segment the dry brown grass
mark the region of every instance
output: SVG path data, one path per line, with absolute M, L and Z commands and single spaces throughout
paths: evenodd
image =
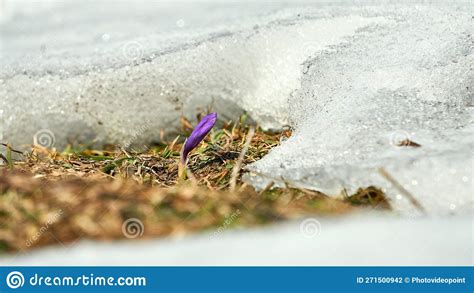
M 131 150 L 75 150 L 71 147 L 62 152 L 37 148 L 25 155 L 23 160 L 15 162 L 9 160 L 0 170 L 0 251 L 14 251 L 58 243 L 67 244 L 83 238 L 105 240 L 126 238 L 122 229 L 125 221 L 132 218 L 138 219 L 143 225 L 142 238 L 181 234 L 202 230 L 215 231 L 220 228 L 252 226 L 315 214 L 342 214 L 365 207 L 390 209 L 390 205 L 381 191 L 373 187 L 363 188 L 353 195 L 330 198 L 321 193 L 302 189 L 279 188 L 257 191 L 240 181 L 241 169 L 238 174 L 235 190 L 229 190 L 231 174 L 245 142 L 248 127 L 240 123 L 226 123 L 217 130 L 212 132 L 208 139 L 191 155 L 189 167 L 193 175 L 191 180 L 177 184 L 177 166 L 182 142 L 178 139 L 166 144 L 154 146 L 146 152 L 139 153 Z M 243 158 L 242 165 L 251 163 L 261 158 L 272 148 L 279 144 L 280 140 L 290 136 L 291 132 L 271 133 L 257 129 Z M 183 120 L 184 132 L 189 131 L 188 121 Z

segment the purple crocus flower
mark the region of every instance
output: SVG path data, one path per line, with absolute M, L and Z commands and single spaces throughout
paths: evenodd
M 188 155 L 193 149 L 199 145 L 199 144 L 206 136 L 211 130 L 215 124 L 217 119 L 217 113 L 210 113 L 201 120 L 194 129 L 191 134 L 186 141 L 184 146 L 182 150 L 181 159 L 181 164 L 186 164 L 187 159 Z

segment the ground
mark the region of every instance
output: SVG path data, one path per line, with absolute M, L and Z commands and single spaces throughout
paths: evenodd
M 4 164 L 0 168 L 0 216 L 2 224 L 0 228 L 0 252 L 27 250 L 46 245 L 72 243 L 81 239 L 105 240 L 127 238 L 140 239 L 208 230 L 217 233 L 224 228 L 256 226 L 311 215 L 341 215 L 367 208 L 390 209 L 390 205 L 382 192 L 374 186 L 364 187 L 351 196 L 344 193 L 334 198 L 318 192 L 299 188 L 275 188 L 271 185 L 262 190 L 257 190 L 241 181 L 245 166 L 261 158 L 284 139 L 291 135 L 291 131 L 271 132 L 246 124 L 244 115 L 238 122 L 220 123 L 191 155 L 188 167 L 189 179 L 184 181 L 177 178 L 179 154 L 184 139 L 192 129 L 190 122 L 182 118 L 182 134 L 172 141 L 152 146 L 141 152 L 132 149 L 116 149 L 110 146 L 100 150 L 94 150 L 84 146 L 70 146 L 61 151 L 33 146 L 32 151 L 26 153 L 16 152 L 15 147 L 4 143 L 7 155 L 2 157 Z M 14 161 L 12 153 L 21 153 L 20 159 Z M 245 148 L 247 139 L 250 144 Z

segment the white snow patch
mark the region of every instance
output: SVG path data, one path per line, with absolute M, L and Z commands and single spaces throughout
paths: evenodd
M 319 221 L 321 229 L 318 233 L 306 234 L 302 226 L 305 222 L 291 222 L 264 228 L 239 231 L 224 231 L 214 238 L 212 233 L 207 233 L 184 237 L 159 240 L 127 241 L 112 243 L 102 243 L 87 241 L 82 241 L 71 246 L 46 248 L 0 259 L 0 265 L 52 265 L 103 265 L 160 265 L 165 266 L 216 265 L 242 266 L 251 265 L 312 265 L 357 266 L 362 265 L 381 266 L 431 266 L 435 265 L 456 266 L 467 266 L 473 264 L 472 219 L 464 217 L 444 218 L 404 219 L 372 215 L 347 217 L 342 219 L 324 218 L 311 219 Z

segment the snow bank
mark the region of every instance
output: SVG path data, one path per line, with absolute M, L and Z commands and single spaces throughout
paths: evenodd
M 292 137 L 250 168 L 253 172 L 247 180 L 262 187 L 272 181 L 321 190 L 329 194 L 340 194 L 342 189 L 352 192 L 362 186 L 375 185 L 383 188 L 391 197 L 396 209 L 410 215 L 418 213 L 400 189 L 396 188 L 378 173 L 378 169 L 383 168 L 407 190 L 420 201 L 428 213 L 473 213 L 473 167 L 472 150 L 474 146 L 473 103 L 474 71 L 474 37 L 472 33 L 472 11 L 448 7 L 415 7 L 392 9 L 384 13 L 389 21 L 366 26 L 344 43 L 319 52 L 303 64 L 301 86 L 289 98 L 289 117 L 296 130 Z M 417 143 L 422 147 L 413 147 L 411 142 Z
M 159 139 L 160 128 L 172 133 L 178 124 L 181 112 L 193 119 L 197 109 L 212 105 L 223 117 L 235 119 L 245 109 L 252 117 L 267 128 L 278 128 L 287 123 L 287 99 L 290 93 L 299 86 L 300 66 L 313 52 L 338 43 L 364 26 L 383 21 L 383 17 L 352 14 L 345 10 L 329 8 L 321 10 L 314 7 L 294 9 L 289 4 L 249 3 L 186 4 L 179 14 L 175 12 L 176 7 L 183 4 L 144 2 L 132 8 L 127 4 L 99 2 L 81 6 L 77 1 L 54 2 L 45 8 L 26 12 L 22 9 L 0 28 L 2 45 L 0 81 L 1 108 L 3 112 L 2 139 L 15 145 L 32 144 L 42 129 L 47 129 L 54 134 L 54 145 L 60 149 L 68 141 L 76 142 L 125 143 L 143 144 Z M 30 8 L 42 5 L 33 1 Z

